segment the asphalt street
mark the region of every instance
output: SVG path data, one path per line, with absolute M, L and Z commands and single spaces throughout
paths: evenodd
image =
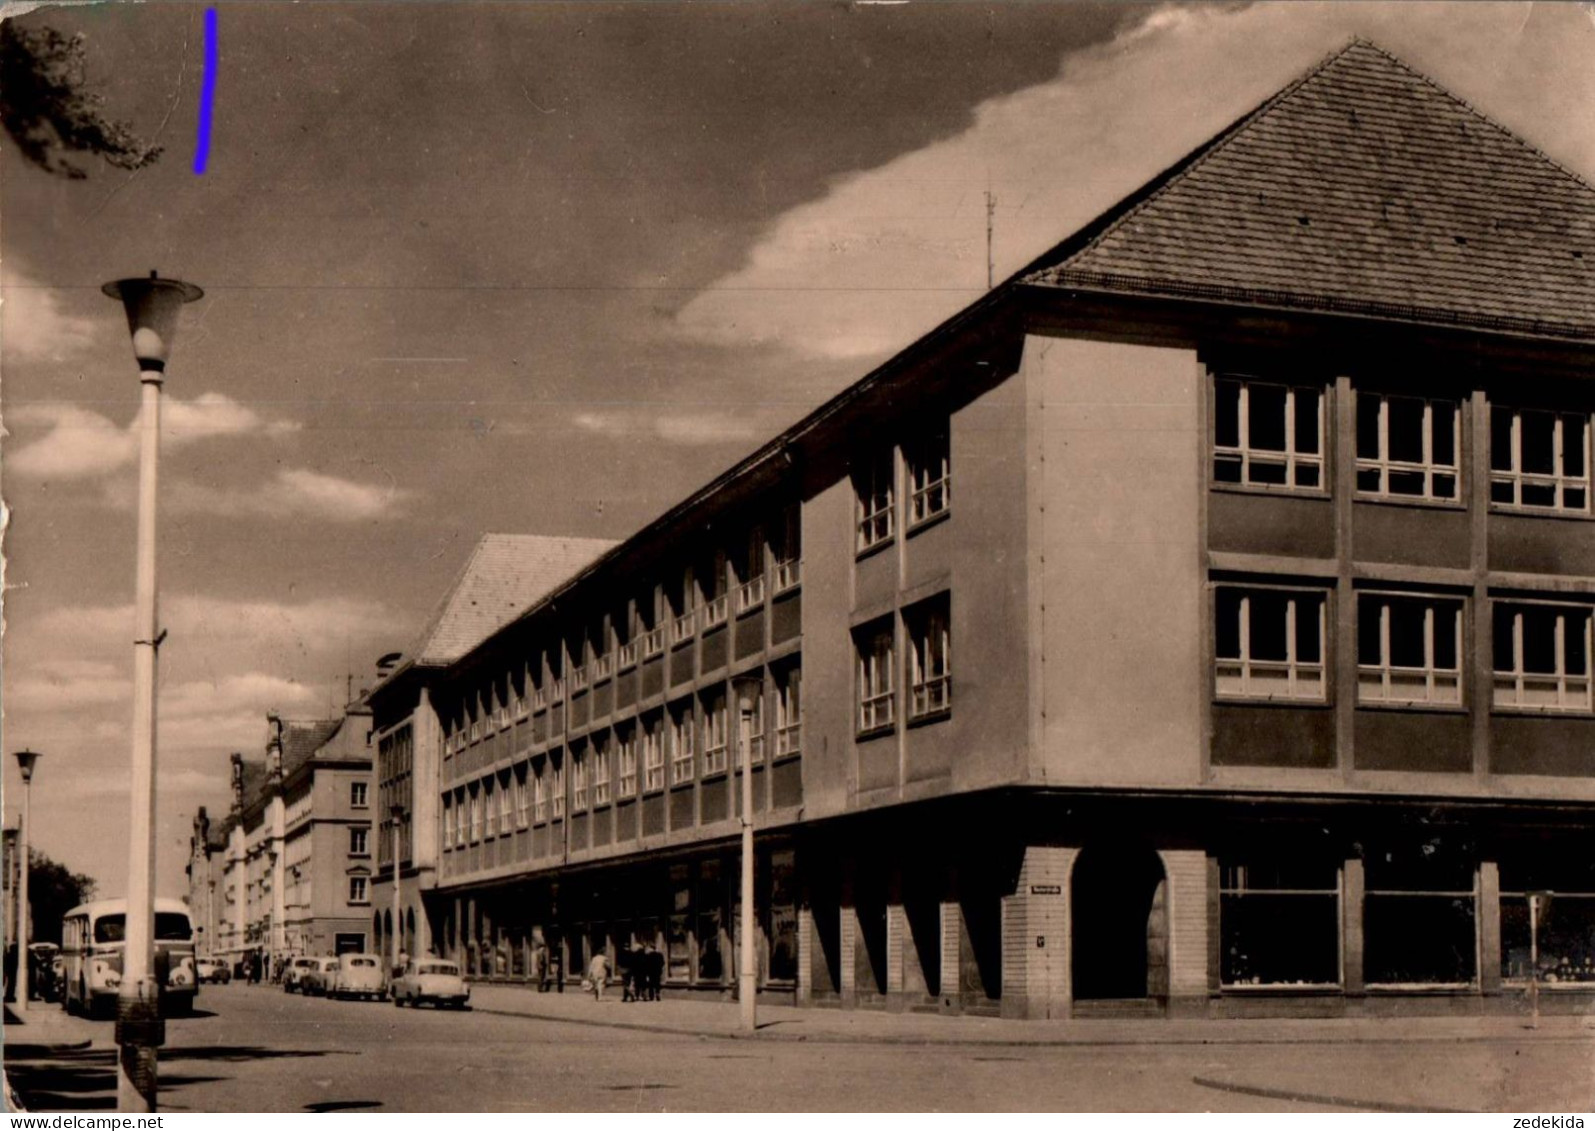
M 581 1021 L 550 1020 L 491 1011 L 449 1012 L 290 996 L 273 987 L 206 987 L 199 1016 L 172 1021 L 161 1057 L 161 1108 L 172 1111 L 863 1110 L 1309 1111 L 1360 1110 L 1587 1110 L 1595 1090 L 1595 1034 L 1579 1027 L 1531 1039 L 1500 1035 L 1453 1039 L 1334 1040 L 1285 1043 L 1229 1037 L 1212 1043 L 1024 1045 L 981 1042 L 927 1046 L 864 1040 L 738 1040 L 614 1027 L 647 1018 L 648 1007 L 586 1001 Z M 53 1020 L 6 1030 L 7 1072 L 32 1111 L 108 1110 L 115 1104 L 109 1024 Z M 65 1037 L 93 1039 L 89 1048 L 69 1048 Z M 49 1028 L 55 1048 L 31 1043 Z

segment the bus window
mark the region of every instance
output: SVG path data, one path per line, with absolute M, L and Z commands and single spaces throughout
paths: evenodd
M 189 941 L 192 935 L 189 916 L 179 913 L 157 913 L 155 917 L 155 939 L 161 941 Z M 95 923 L 95 942 L 104 944 L 125 942 L 125 915 L 118 913 L 101 916 Z

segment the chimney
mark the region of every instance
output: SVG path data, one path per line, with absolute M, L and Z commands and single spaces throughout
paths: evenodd
M 244 807 L 244 785 L 243 754 L 235 751 L 231 756 L 232 796 L 232 813 L 235 817 L 241 815 Z
M 269 732 L 267 747 L 267 770 L 268 780 L 280 786 L 283 777 L 282 746 L 283 722 L 275 710 L 267 713 Z

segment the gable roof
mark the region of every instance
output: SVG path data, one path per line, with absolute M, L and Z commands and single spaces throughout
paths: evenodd
M 285 779 L 309 761 L 341 729 L 343 718 L 305 721 L 283 721 L 282 744 L 282 771 Z
M 433 614 L 414 652 L 415 663 L 440 666 L 454 661 L 618 543 L 605 539 L 488 533 L 483 536 L 452 587 Z
M 1057 248 L 1050 265 L 1027 276 L 1026 283 L 1086 290 L 1218 299 L 1258 305 L 1338 311 L 1581 339 L 1595 337 L 1595 188 L 1380 48 L 1357 39 Z

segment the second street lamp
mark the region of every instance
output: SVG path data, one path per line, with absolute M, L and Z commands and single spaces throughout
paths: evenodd
M 403 926 L 401 890 L 400 885 L 401 829 L 405 814 L 403 803 L 395 802 L 390 807 L 390 816 L 393 832 L 393 901 L 392 958 L 391 964 L 395 977 L 402 973 L 401 962 Z
M 762 682 L 754 676 L 739 676 L 734 681 L 738 707 L 738 743 L 741 755 L 741 847 L 738 991 L 741 1029 L 750 1033 L 756 1030 L 757 967 L 754 940 L 754 848 L 751 725 L 756 700 L 762 693 Z
M 18 835 L 18 849 L 19 867 L 17 913 L 17 1006 L 20 1013 L 28 1011 L 31 988 L 31 919 L 29 878 L 31 850 L 30 845 L 30 816 L 31 780 L 40 754 L 26 749 L 15 753 L 23 786 Z
M 116 1040 L 119 1046 L 117 1084 L 119 1112 L 153 1112 L 156 1101 L 157 1048 L 165 1036 L 159 1012 L 160 987 L 156 982 L 153 944 L 155 847 L 157 651 L 162 638 L 157 621 L 156 521 L 161 389 L 181 306 L 203 296 L 199 287 L 172 279 L 160 279 L 153 270 L 148 278 L 132 278 L 104 284 L 103 293 L 122 302 L 140 372 L 141 400 L 139 423 L 140 447 L 137 533 L 129 872 L 122 979 L 118 999 Z

